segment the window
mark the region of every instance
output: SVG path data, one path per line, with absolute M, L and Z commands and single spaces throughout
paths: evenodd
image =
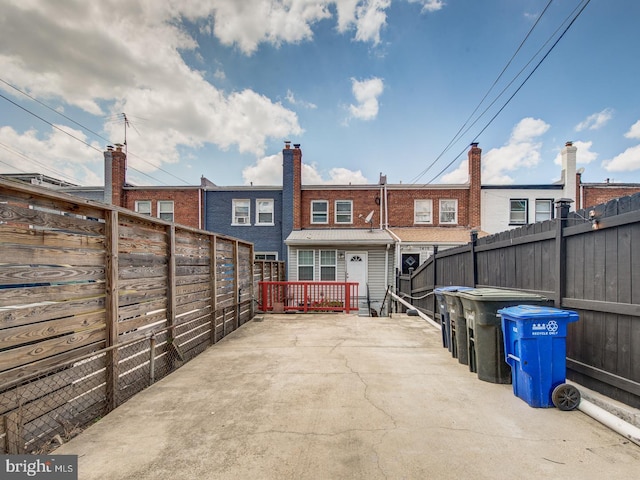
M 143 201 L 136 201 L 135 204 L 135 212 L 145 215 L 151 216 L 151 201 L 145 200 Z
M 173 222 L 174 220 L 174 201 L 158 201 L 158 217 L 163 220 Z
M 232 202 L 233 214 L 232 225 L 250 225 L 250 201 L 246 199 L 235 199 Z
M 254 254 L 254 259 L 257 260 L 273 261 L 277 261 L 278 257 L 278 253 L 266 252 L 258 252 Z
M 526 224 L 528 216 L 527 212 L 528 208 L 528 199 L 510 199 L 510 211 L 509 222 L 510 224 L 519 225 Z
M 316 224 L 328 224 L 328 202 L 323 200 L 318 201 L 311 201 L 311 223 Z
M 414 200 L 414 223 L 431 224 L 432 222 L 432 200 Z
M 552 219 L 553 218 L 552 214 L 553 200 L 549 199 L 537 199 L 535 202 L 535 221 L 539 222 Z
M 456 199 L 449 199 L 447 200 L 440 200 L 440 209 L 439 213 L 440 217 L 440 224 L 457 224 L 457 208 L 458 204 Z
M 320 281 L 336 281 L 336 271 L 337 273 L 336 260 L 337 256 L 335 250 L 320 250 Z
M 310 280 L 314 280 L 314 250 L 298 250 L 298 280 L 301 281 Z
M 352 200 L 336 200 L 335 205 L 335 223 L 352 223 Z
M 274 199 L 256 199 L 256 206 L 257 215 L 256 224 L 258 225 L 274 225 Z

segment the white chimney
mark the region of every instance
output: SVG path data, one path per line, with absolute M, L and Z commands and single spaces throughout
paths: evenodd
M 573 205 L 576 205 L 577 198 L 576 183 L 576 155 L 577 149 L 569 140 L 565 145 L 561 153 L 562 157 L 562 177 L 564 181 L 564 187 L 563 194 L 565 198 L 569 198 L 574 201 Z

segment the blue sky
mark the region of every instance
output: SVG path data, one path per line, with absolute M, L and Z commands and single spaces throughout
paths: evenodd
M 0 172 L 40 172 L 86 186 L 103 183 L 102 152 L 108 144 L 123 143 L 127 116 L 128 181 L 141 185 L 199 185 L 201 175 L 221 186 L 281 183 L 281 153 L 285 139 L 303 145 L 303 183 L 377 183 L 381 172 L 392 183 L 458 183 L 466 181 L 466 151 L 473 140 L 483 149 L 484 184 L 546 184 L 560 179 L 559 152 L 567 140 L 575 143 L 584 182 L 640 182 L 640 96 L 638 92 L 640 35 L 640 2 L 625 0 L 247 0 L 176 1 L 166 0 L 38 1 L 0 0 Z

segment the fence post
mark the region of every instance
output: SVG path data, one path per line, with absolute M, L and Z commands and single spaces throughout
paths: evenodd
M 351 292 L 351 286 L 348 282 L 344 284 L 345 288 L 345 297 L 344 295 L 345 301 L 344 300 L 345 305 L 345 309 L 346 309 L 345 313 L 349 314 L 350 312 Z
M 432 263 L 433 273 L 433 288 L 432 293 L 437 286 L 438 277 L 437 276 L 437 260 L 438 246 L 436 245 L 433 249 Z M 436 301 L 435 294 L 431 294 L 431 302 L 432 306 L 431 310 L 433 313 L 435 319 L 435 313 L 437 310 L 437 306 Z
M 111 347 L 117 344 L 118 330 L 118 311 L 119 307 L 118 290 L 118 257 L 119 247 L 118 242 L 119 236 L 118 232 L 119 220 L 118 212 L 110 209 L 105 215 L 105 251 L 106 255 L 105 264 L 105 310 L 106 332 L 106 347 Z M 105 387 L 106 401 L 106 412 L 111 411 L 117 407 L 118 373 L 119 353 L 117 348 L 112 348 L 106 352 L 106 383 Z
M 475 288 L 478 282 L 477 273 L 477 269 L 476 246 L 478 237 L 478 233 L 475 229 L 470 232 L 471 240 L 471 248 L 472 266 L 471 264 L 472 270 L 472 287 Z
M 567 218 L 570 206 L 573 200 L 566 198 L 561 198 L 556 201 L 556 217 L 555 264 L 555 280 L 556 282 L 554 294 L 554 307 L 561 308 L 562 303 L 566 290 L 566 242 L 563 236 L 563 230 L 567 223 Z
M 218 315 L 217 294 L 217 235 L 211 235 L 209 247 L 210 265 L 209 264 L 210 274 L 211 310 L 212 310 L 212 344 L 216 344 L 217 313 Z

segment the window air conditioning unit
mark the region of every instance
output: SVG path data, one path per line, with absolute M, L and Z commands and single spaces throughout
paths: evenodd
M 247 217 L 236 217 L 236 222 L 234 223 L 241 224 L 246 224 L 247 222 Z

